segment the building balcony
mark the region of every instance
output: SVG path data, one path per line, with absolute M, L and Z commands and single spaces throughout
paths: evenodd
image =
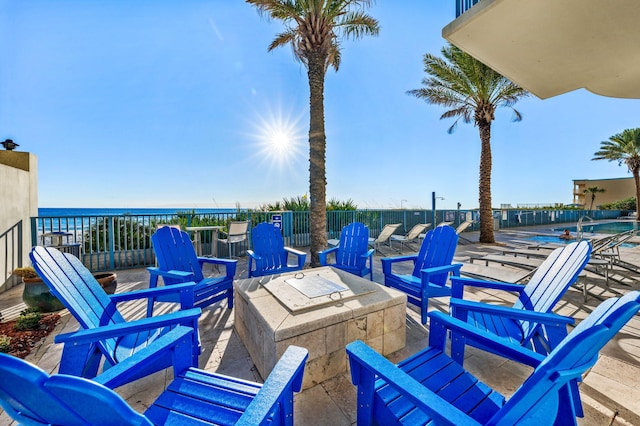
M 622 98 L 640 98 L 640 81 L 637 77 L 640 66 L 640 50 L 637 45 L 640 38 L 640 0 L 616 0 L 605 2 L 601 0 L 456 0 L 457 18 L 441 30 L 444 38 L 542 99 L 583 88 L 599 95 Z

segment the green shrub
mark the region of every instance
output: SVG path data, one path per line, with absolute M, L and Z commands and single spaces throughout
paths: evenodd
M 42 315 L 38 312 L 29 312 L 19 316 L 13 329 L 19 331 L 24 330 L 34 330 L 39 328 L 40 322 Z
M 7 353 L 10 349 L 11 337 L 4 335 L 0 335 L 0 352 L 5 353 Z
M 352 199 L 342 200 L 338 200 L 335 198 L 331 198 L 327 203 L 327 211 L 353 211 L 357 210 L 357 206 Z
M 626 199 L 617 201 L 611 203 L 599 205 L 600 209 L 605 210 L 631 210 L 635 211 L 636 207 L 636 197 L 631 197 Z

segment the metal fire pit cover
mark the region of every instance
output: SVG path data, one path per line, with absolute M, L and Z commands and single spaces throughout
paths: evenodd
M 299 291 L 309 298 L 312 298 L 329 295 L 335 293 L 349 290 L 349 288 L 345 286 L 318 275 L 311 275 L 307 276 L 302 273 L 299 273 L 293 278 L 286 279 L 285 282 Z

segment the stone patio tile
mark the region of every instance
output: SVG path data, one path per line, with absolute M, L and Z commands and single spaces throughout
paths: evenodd
M 331 398 L 322 385 L 316 385 L 294 396 L 294 416 L 295 424 L 300 425 L 329 426 L 348 426 L 352 423 L 335 402 Z
M 322 386 L 332 400 L 340 409 L 349 421 L 351 423 L 355 423 L 357 419 L 357 395 L 355 386 L 352 386 L 350 374 L 348 373 L 328 380 L 322 383 Z

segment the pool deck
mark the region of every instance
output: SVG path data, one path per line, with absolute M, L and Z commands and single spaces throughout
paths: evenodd
M 582 425 L 619 425 L 640 424 L 640 345 L 640 318 L 636 315 L 602 351 L 598 362 L 585 376 L 580 388 L 586 416 L 578 422 Z M 220 302 L 204 309 L 199 326 L 203 349 L 199 366 L 206 370 L 251 380 L 262 381 L 248 353 L 233 326 L 233 313 L 226 308 L 226 302 Z M 640 269 L 640 247 L 620 249 L 622 259 L 633 268 L 614 267 L 608 288 L 603 276 L 596 272 L 587 272 L 580 280 L 580 285 L 572 287 L 556 306 L 555 313 L 575 317 L 578 322 L 585 317 L 604 299 L 640 289 L 640 276 L 633 267 Z M 312 387 L 295 396 L 295 423 L 301 425 L 353 425 L 356 420 L 356 394 L 348 373 Z M 496 231 L 496 244 L 460 244 L 456 253 L 456 261 L 463 263 L 462 273 L 482 274 L 507 281 L 526 275 L 526 271 L 512 266 L 469 264 L 470 257 L 485 254 L 500 254 L 505 249 L 526 245 L 528 236 L 546 233 L 551 228 L 547 226 L 538 230 L 529 227 Z M 531 372 L 529 368 L 470 347 L 466 352 L 465 367 L 486 383 L 507 396 L 511 395 Z M 144 411 L 171 380 L 171 370 L 165 370 L 116 390 L 137 410 Z M 62 310 L 60 323 L 52 334 L 33 350 L 27 359 L 50 373 L 56 373 L 63 346 L 53 343 L 53 335 L 75 330 L 78 324 L 67 311 Z M 429 327 L 421 325 L 419 312 L 412 305 L 406 313 L 406 347 L 388 356 L 392 362 L 397 362 L 427 346 Z M 147 269 L 118 270 L 118 292 L 148 287 Z M 0 295 L 0 310 L 6 319 L 14 318 L 24 306 L 21 300 L 22 287 L 18 286 Z M 469 292 L 470 299 L 493 303 L 511 304 L 516 298 L 493 291 Z M 125 314 L 129 319 L 144 316 L 144 306 L 128 305 Z M 435 298 L 430 305 L 430 310 L 448 311 L 448 298 Z M 380 258 L 377 254 L 374 260 L 374 281 L 383 283 Z M 247 257 L 240 257 L 236 278 L 246 278 Z M 466 232 L 462 235 L 468 240 L 477 241 L 479 232 Z M 0 425 L 14 424 L 5 413 L 0 413 Z M 586 285 L 588 296 L 584 301 L 581 285 Z M 390 256 L 398 254 L 389 251 Z

